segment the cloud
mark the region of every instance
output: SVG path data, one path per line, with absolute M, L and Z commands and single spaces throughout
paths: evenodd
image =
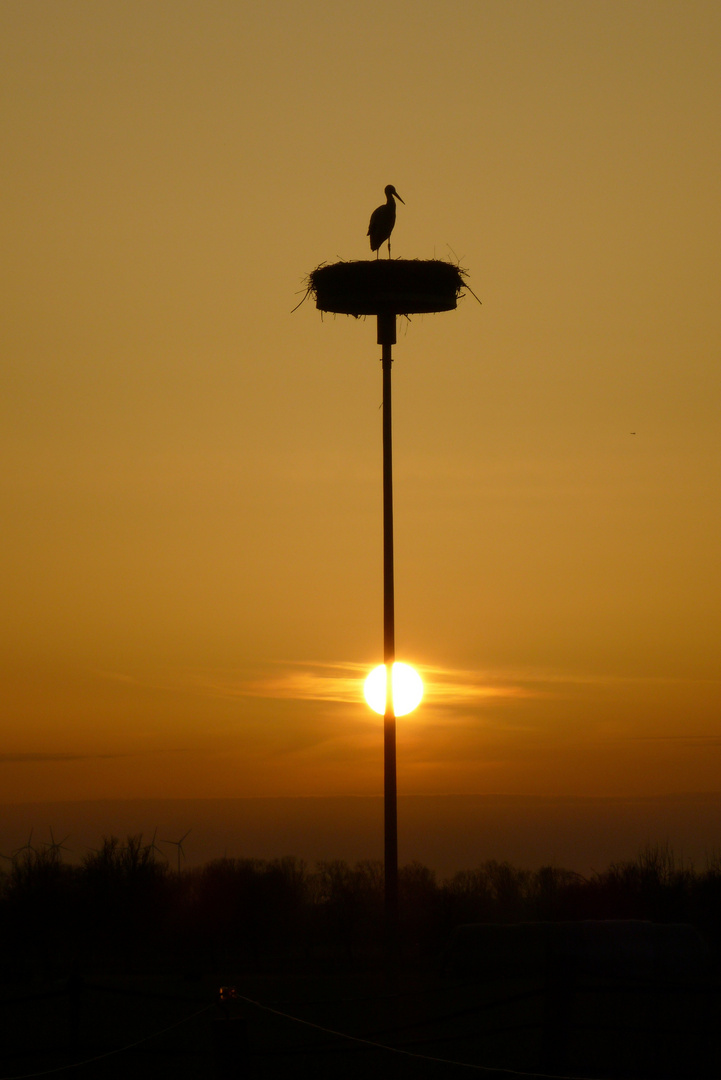
M 587 700 L 589 687 L 603 693 L 623 691 L 624 698 L 636 690 L 654 685 L 660 688 L 685 684 L 683 679 L 644 677 L 519 667 L 515 668 L 475 669 L 418 664 L 414 665 L 422 676 L 424 685 L 423 710 L 427 719 L 432 712 L 440 714 L 455 709 L 457 722 L 461 722 L 461 711 L 470 719 L 491 707 L 528 703 L 565 703 L 566 708 L 575 701 Z M 168 675 L 165 680 L 148 684 L 172 693 L 195 694 L 219 699 L 295 703 L 315 703 L 339 706 L 360 706 L 364 710 L 363 682 L 373 664 L 352 661 L 336 662 L 287 660 L 244 667 L 187 670 Z M 132 676 L 108 671 L 98 672 L 102 677 L 125 683 L 138 681 Z
M 310 662 L 280 662 L 264 674 L 251 675 L 229 672 L 201 673 L 195 679 L 196 685 L 213 694 L 225 697 L 261 698 L 279 700 L 330 702 L 349 704 L 363 704 L 363 682 L 372 665 L 352 662 L 334 663 Z M 417 668 L 424 682 L 424 705 L 438 707 L 479 705 L 491 699 L 537 698 L 549 694 L 549 689 L 541 686 L 540 681 L 525 681 L 507 674 L 490 674 L 465 670 L 427 666 L 418 664 Z
M 112 681 L 138 685 L 140 681 L 135 677 L 125 673 L 116 672 L 98 668 L 91 668 L 91 673 L 95 676 L 102 679 Z
M 348 663 L 335 664 L 292 662 L 275 665 L 277 669 L 266 674 L 249 677 L 230 672 L 198 675 L 196 683 L 208 691 L 223 697 L 252 697 L 279 700 L 320 701 L 356 704 L 362 700 L 362 681 L 369 669 L 367 665 Z
M 669 742 L 667 741 L 701 744 L 708 746 L 714 746 L 721 745 L 721 735 L 717 734 L 692 734 L 688 733 L 674 734 L 659 734 L 645 733 L 643 734 L 632 734 L 627 736 L 628 741 L 646 741 Z
M 424 703 L 428 705 L 449 706 L 468 706 L 480 704 L 491 699 L 509 699 L 536 698 L 547 695 L 548 691 L 535 682 L 524 681 L 520 676 L 507 673 L 491 673 L 458 669 L 433 667 L 420 667 L 420 671 L 424 682 Z
M 121 758 L 131 756 L 127 754 L 115 753 L 94 754 L 66 753 L 22 752 L 18 753 L 0 753 L 0 763 L 38 763 L 97 760 Z
M 43 752 L 28 752 L 0 753 L 0 764 L 11 764 L 28 763 L 33 764 L 109 760 L 133 758 L 158 753 L 183 753 L 188 752 L 188 748 L 164 748 L 158 750 L 152 749 L 136 752 L 83 753 L 61 752 L 57 753 Z

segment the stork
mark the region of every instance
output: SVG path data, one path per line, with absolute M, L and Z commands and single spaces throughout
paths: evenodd
M 393 185 L 387 185 L 385 189 L 386 203 L 375 209 L 371 216 L 367 235 L 370 237 L 371 250 L 377 252 L 377 259 L 379 255 L 379 250 L 384 242 L 388 240 L 388 257 L 391 257 L 390 237 L 395 224 L 396 214 L 395 198 L 404 202 Z

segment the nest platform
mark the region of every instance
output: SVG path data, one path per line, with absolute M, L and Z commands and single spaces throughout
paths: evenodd
M 453 310 L 464 287 L 463 273 L 456 265 L 440 260 L 408 260 L 376 259 L 345 262 L 320 266 L 309 275 L 309 289 L 315 297 L 317 308 L 322 311 L 352 315 L 405 315 Z

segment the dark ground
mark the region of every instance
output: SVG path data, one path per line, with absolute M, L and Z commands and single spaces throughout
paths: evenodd
M 383 872 L 379 863 L 324 862 L 311 869 L 299 860 L 220 860 L 182 873 L 157 860 L 152 845 L 137 837 L 109 838 L 79 866 L 65 865 L 57 846 L 17 854 L 0 880 L 0 1080 L 55 1074 L 86 1080 L 239 1077 L 267 1080 L 307 1073 L 317 1080 L 446 1077 L 471 1072 L 641 1080 L 703 1080 L 721 1075 L 721 864 L 699 872 L 676 862 L 668 848 L 648 848 L 632 863 L 615 864 L 588 879 L 550 866 L 531 873 L 493 860 L 441 883 L 419 863 L 400 868 L 399 960 L 392 968 L 383 962 Z M 455 926 L 485 923 L 483 937 L 497 944 L 517 937 L 516 926 L 573 926 L 586 920 L 619 930 L 619 923 L 684 924 L 705 943 L 702 962 L 684 966 L 638 968 L 632 980 L 626 958 L 608 977 L 609 966 L 561 968 L 548 952 L 539 966 L 524 944 L 513 962 L 509 951 L 493 964 L 471 952 L 463 935 L 461 955 L 446 950 Z M 234 987 L 234 995 L 219 1001 L 219 987 Z
M 217 1002 L 217 979 L 140 975 L 75 984 L 52 980 L 3 987 L 0 1005 L 3 1031 L 0 1078 L 20 1077 L 61 1069 L 57 1074 L 99 1080 L 172 1076 L 178 1080 L 204 1080 L 217 1076 L 270 1080 L 300 1073 L 322 1080 L 360 1077 L 426 1078 L 468 1074 L 469 1070 L 449 1062 L 486 1067 L 563 1076 L 661 1078 L 718 1076 L 721 1059 L 718 983 L 710 978 L 687 985 L 621 983 L 600 980 L 549 992 L 542 982 L 521 979 L 457 981 L 435 973 L 358 971 L 294 975 L 236 976 L 231 981 L 240 997 L 221 1006 Z M 333 1032 L 368 1040 L 358 1043 Z M 403 1054 L 372 1044 L 385 1043 Z

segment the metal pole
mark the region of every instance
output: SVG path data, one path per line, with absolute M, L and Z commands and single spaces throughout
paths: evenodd
M 396 950 L 398 921 L 397 785 L 396 772 L 396 722 L 392 692 L 392 670 L 395 659 L 392 464 L 391 347 L 396 341 L 396 320 L 394 315 L 378 315 L 378 343 L 382 345 L 383 398 L 383 519 L 384 581 L 384 663 L 386 667 L 386 699 L 384 721 L 384 845 L 385 906 L 387 945 L 390 954 Z

